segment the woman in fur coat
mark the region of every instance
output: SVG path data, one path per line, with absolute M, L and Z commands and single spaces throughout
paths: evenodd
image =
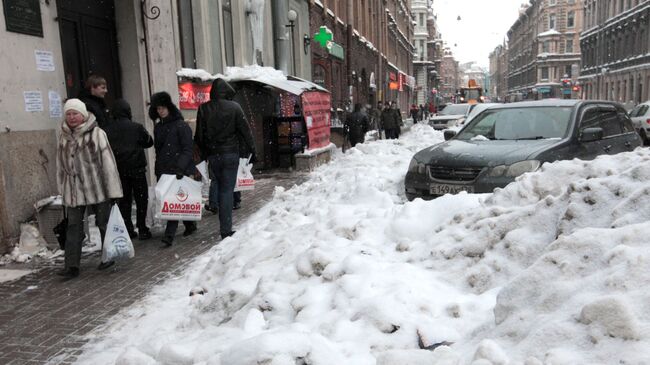
M 100 230 L 103 242 L 111 209 L 110 204 L 112 199 L 122 198 L 122 190 L 116 163 L 105 132 L 97 126 L 97 122 L 95 116 L 87 111 L 85 104 L 78 99 L 69 99 L 64 106 L 64 114 L 65 118 L 61 126 L 61 131 L 57 151 L 57 185 L 62 196 L 68 219 L 67 232 L 65 248 L 65 268 L 60 274 L 67 278 L 73 278 L 79 275 L 82 244 L 84 236 L 84 228 L 83 219 L 87 208 L 92 210 L 96 216 L 96 224 Z M 114 264 L 113 261 L 99 264 L 98 269 L 102 270 Z

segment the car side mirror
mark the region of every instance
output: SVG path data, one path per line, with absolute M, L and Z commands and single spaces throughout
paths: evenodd
M 444 139 L 445 141 L 449 140 L 454 137 L 457 133 L 456 131 L 452 130 L 444 130 L 443 135 L 444 135 Z
M 594 127 L 592 128 L 587 128 L 585 129 L 581 132 L 579 140 L 582 142 L 589 142 L 601 140 L 603 139 L 603 129 L 599 127 Z

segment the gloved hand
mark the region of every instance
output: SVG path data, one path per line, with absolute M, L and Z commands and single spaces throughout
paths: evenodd
M 181 180 L 184 176 L 183 174 L 179 173 L 176 174 L 176 179 L 179 180 Z

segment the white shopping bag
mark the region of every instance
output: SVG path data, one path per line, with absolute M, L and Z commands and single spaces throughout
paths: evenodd
M 240 158 L 239 161 L 238 171 L 236 184 L 234 190 L 235 191 L 253 190 L 255 186 L 255 181 L 251 171 L 253 164 L 249 163 L 250 157 L 248 158 Z
M 163 221 L 157 218 L 156 219 L 156 215 L 159 210 L 159 203 L 156 197 L 155 191 L 155 187 L 148 187 L 148 199 L 147 212 L 145 222 L 146 226 L 150 228 L 159 227 L 163 225 Z
M 202 201 L 201 182 L 197 182 L 190 178 L 184 176 L 180 181 L 173 175 L 162 175 L 155 188 L 155 194 L 158 207 L 155 218 L 166 220 L 201 221 Z
M 104 263 L 120 259 L 133 258 L 135 254 L 133 245 L 121 214 L 116 203 L 112 208 L 106 230 L 102 251 L 102 261 Z

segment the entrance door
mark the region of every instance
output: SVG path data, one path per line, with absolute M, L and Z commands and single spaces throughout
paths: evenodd
M 83 88 L 83 83 L 89 75 L 96 74 L 104 77 L 107 81 L 108 91 L 106 98 L 109 105 L 115 99 L 121 97 L 121 90 L 115 26 L 115 12 L 113 0 L 57 0 L 57 6 L 63 56 L 65 79 L 68 97 L 77 97 Z

